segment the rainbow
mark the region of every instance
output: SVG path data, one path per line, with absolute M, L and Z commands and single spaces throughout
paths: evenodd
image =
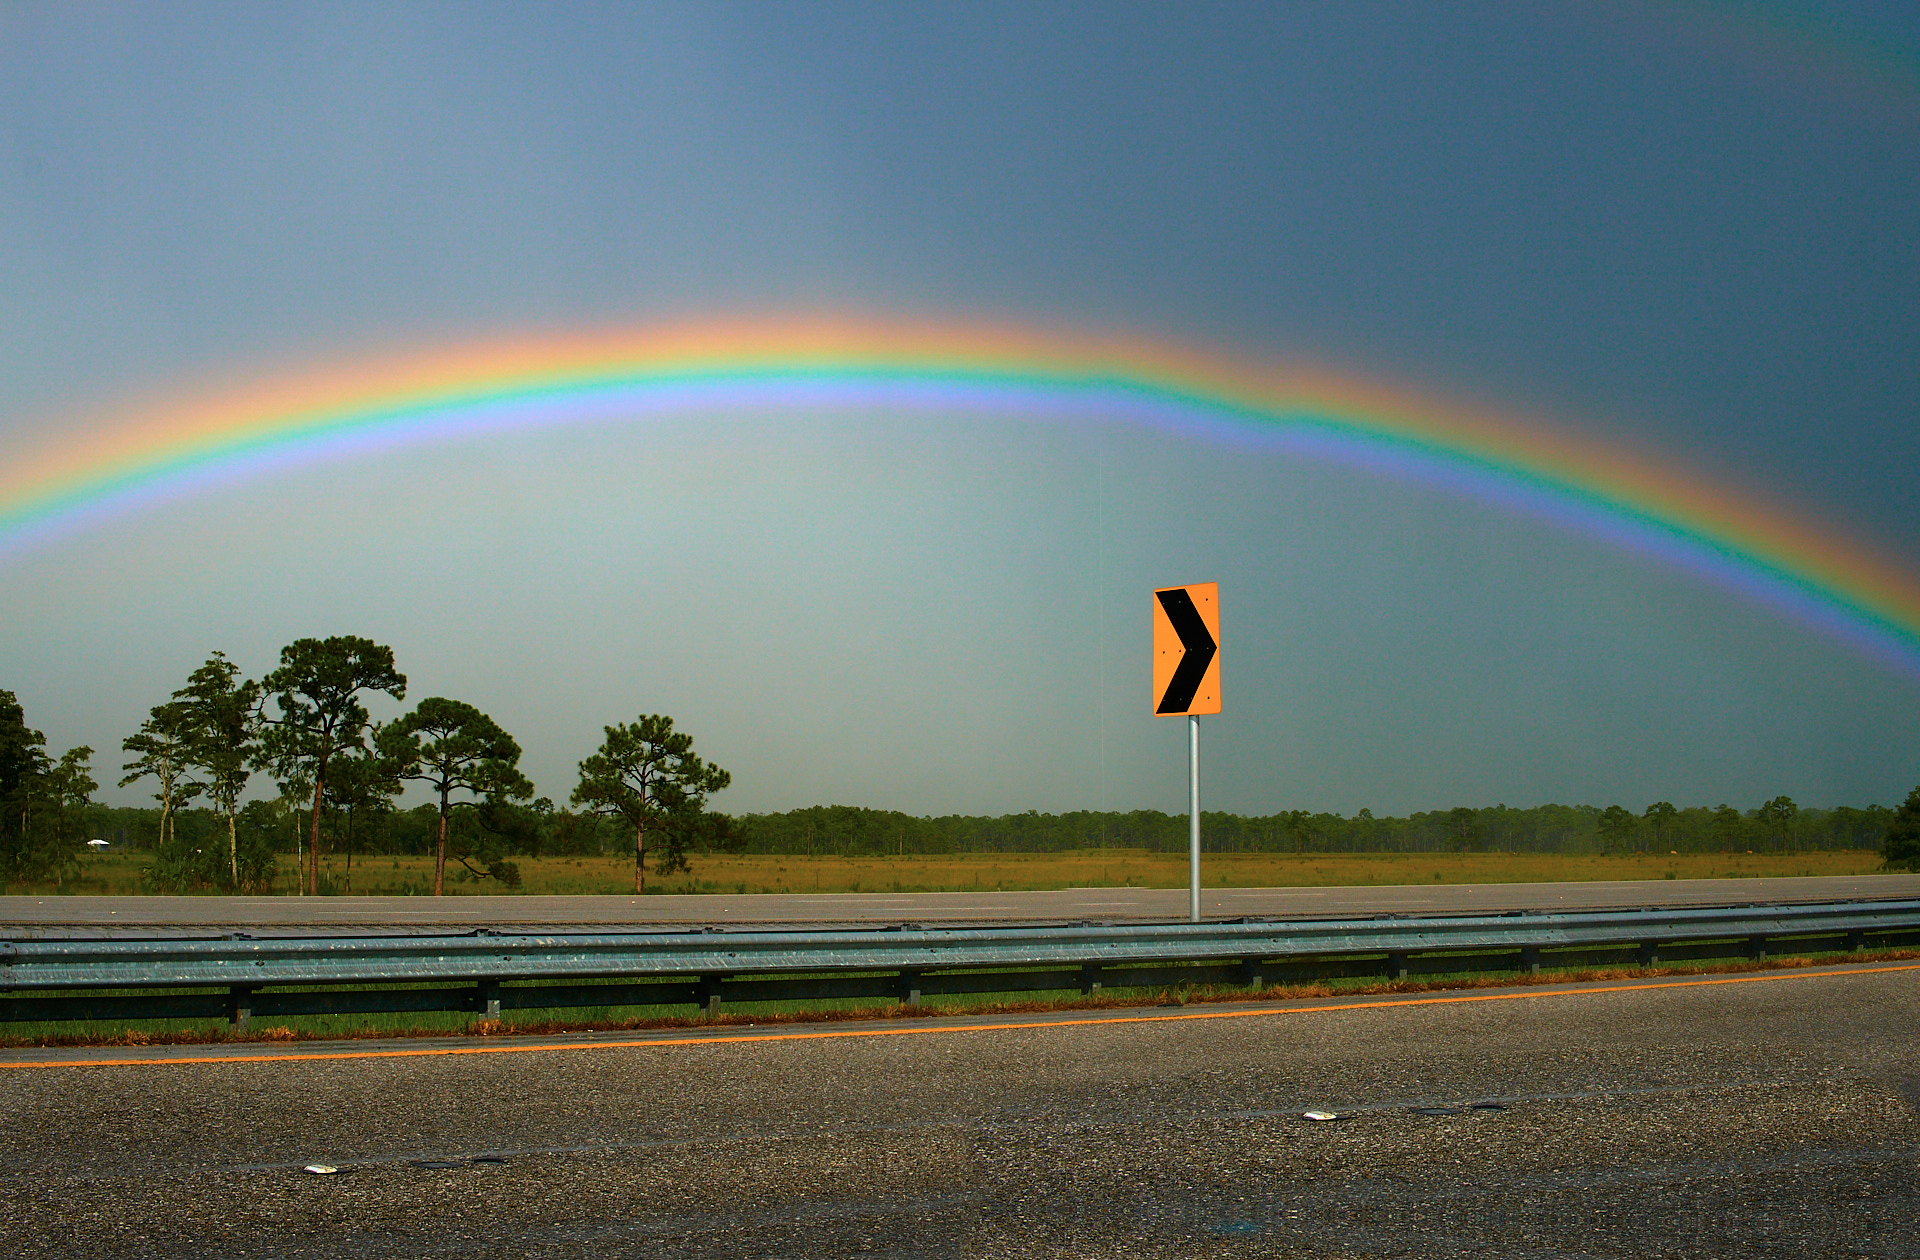
M 1161 342 L 985 326 L 800 320 L 726 323 L 518 339 L 348 364 L 274 380 L 262 387 L 160 406 L 10 463 L 0 474 L 0 553 L 16 553 L 110 517 L 276 469 L 409 443 L 460 439 L 523 428 L 734 407 L 883 406 L 910 413 L 961 409 L 1167 429 L 1347 464 L 1432 485 L 1546 519 L 1666 563 L 1773 609 L 1920 681 L 1920 584 L 1898 566 L 1848 541 L 1665 466 L 1555 430 L 1314 369 L 1251 364 Z

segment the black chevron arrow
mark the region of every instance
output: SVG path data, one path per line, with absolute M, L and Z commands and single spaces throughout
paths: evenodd
M 1183 645 L 1182 658 L 1156 708 L 1157 714 L 1182 713 L 1188 709 L 1217 651 L 1217 644 L 1185 588 L 1156 591 L 1156 597 Z

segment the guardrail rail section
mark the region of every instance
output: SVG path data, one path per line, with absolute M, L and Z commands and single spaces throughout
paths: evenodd
M 504 1010 L 693 1006 L 714 1013 L 725 1003 L 860 998 L 918 1003 L 927 996 L 1215 985 L 1260 989 L 1277 982 L 1339 977 L 1477 972 L 1739 957 L 1891 947 L 1920 942 L 1920 899 L 1693 908 L 1122 925 L 1090 924 L 927 929 L 916 925 L 827 931 L 701 929 L 642 933 L 544 933 L 262 938 L 35 939 L 0 942 L 0 1022 L 225 1018 L 238 1030 L 255 1017 L 466 1010 L 496 1020 Z

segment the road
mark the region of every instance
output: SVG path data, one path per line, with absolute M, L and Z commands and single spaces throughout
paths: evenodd
M 970 1257 L 1911 1257 L 1919 1253 L 1920 970 L 1895 970 L 1852 967 L 1715 980 L 1639 982 L 1253 1006 L 1153 1008 L 1114 1015 L 830 1026 L 568 1039 L 0 1052 L 0 1251 L 25 1257 L 813 1257 L 847 1255 Z
M 265 933 L 303 933 L 580 927 L 631 930 L 704 924 L 815 926 L 887 923 L 1111 922 L 1179 920 L 1188 914 L 1186 889 L 1084 888 L 1042 892 L 598 896 L 324 897 L 0 897 L 0 939 L 95 934 L 104 929 L 131 935 L 243 930 Z M 1920 874 L 1842 877 L 1208 890 L 1203 895 L 1203 916 L 1213 920 L 1250 916 L 1285 919 L 1390 913 L 1408 914 L 1841 900 L 1864 898 L 1920 897 Z

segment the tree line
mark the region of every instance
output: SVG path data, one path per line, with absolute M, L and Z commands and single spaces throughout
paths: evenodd
M 692 851 L 859 856 L 1126 848 L 1179 853 L 1187 847 L 1186 816 L 1148 811 L 929 817 L 836 804 L 734 818 L 708 808 L 709 797 L 730 785 L 730 774 L 695 755 L 691 737 L 662 714 L 605 727 L 602 746 L 582 761 L 567 809 L 539 797 L 518 766 L 522 749 L 496 721 L 467 702 L 432 696 L 390 723 L 373 723 L 360 697 L 379 693 L 404 702 L 407 684 L 388 647 L 352 636 L 299 640 L 282 649 L 277 667 L 253 681 L 217 650 L 126 739 L 123 785 L 151 780 L 157 809 L 112 809 L 96 804 L 89 746 L 51 758 L 12 692 L 0 691 L 0 882 L 58 882 L 77 874 L 84 842 L 102 832 L 155 851 L 146 876 L 156 891 L 270 891 L 280 854 L 297 856 L 303 893 L 322 892 L 321 853 L 367 854 L 430 853 L 435 857 L 431 893 L 443 894 L 450 862 L 469 876 L 518 887 L 516 857 L 633 851 L 635 891 L 644 893 L 646 873 L 685 871 Z M 1457 807 L 1396 817 L 1287 811 L 1266 816 L 1203 813 L 1203 842 L 1207 852 L 1466 852 L 1587 853 L 1881 850 L 1890 868 L 1920 869 L 1919 786 L 1901 807 L 1803 809 L 1784 794 L 1752 806 L 1678 807 L 1663 800 L 1636 814 L 1622 806 Z M 424 784 L 434 799 L 407 811 L 395 804 L 407 782 Z M 242 801 L 258 772 L 269 776 L 277 795 Z
M 1920 862 L 1920 787 L 1901 808 L 1799 809 L 1780 796 L 1746 811 L 1726 806 L 1666 810 L 1658 804 L 1637 816 L 1621 807 L 1543 805 L 1529 809 L 1459 807 L 1396 818 L 1289 811 L 1267 816 L 1203 813 L 1203 843 L 1207 852 L 1362 853 L 1494 852 L 1588 854 L 1882 850 L 1893 868 Z M 821 806 L 728 819 L 735 851 L 768 855 L 872 857 L 982 852 L 1037 852 L 1121 848 L 1177 853 L 1187 850 L 1187 817 L 1155 811 L 924 817 L 852 806 Z M 507 858 L 603 854 L 633 847 L 635 837 L 620 816 L 558 809 L 545 799 L 531 804 L 499 849 Z M 350 865 L 354 855 L 434 854 L 443 817 L 435 803 L 407 808 L 334 815 L 329 826 Z M 238 812 L 242 851 L 291 852 L 302 842 L 304 815 L 282 798 L 250 801 Z M 95 807 L 96 825 L 145 848 L 154 846 L 161 812 L 152 809 Z M 449 853 L 468 858 L 470 875 L 489 878 L 493 871 L 470 860 L 483 846 L 490 815 L 478 810 L 454 811 L 448 821 Z M 224 837 L 221 816 L 204 809 L 176 813 L 170 826 L 186 824 L 195 848 Z M 213 887 L 213 877 L 202 876 L 189 886 Z
M 217 650 L 125 740 L 122 786 L 150 779 L 156 787 L 149 880 L 160 892 L 209 887 L 230 891 L 268 891 L 276 868 L 281 818 L 299 820 L 291 834 L 304 894 L 320 893 L 322 851 L 378 833 L 408 781 L 423 784 L 432 794 L 433 895 L 443 894 L 449 859 L 473 874 L 516 887 L 520 877 L 508 854 L 537 847 L 556 811 L 517 767 L 522 749 L 496 721 L 467 702 L 432 696 L 390 723 L 373 723 L 361 697 L 382 694 L 403 702 L 408 687 L 390 648 L 356 636 L 300 639 L 282 649 L 277 667 L 254 681 Z M 643 891 L 649 855 L 660 873 L 685 869 L 691 849 L 737 847 L 743 838 L 729 817 L 707 809 L 708 797 L 729 786 L 729 772 L 704 762 L 668 716 L 643 714 L 636 722 L 606 726 L 602 747 L 580 763 L 571 819 L 615 820 L 633 839 L 636 891 Z M 54 762 L 12 691 L 0 695 L 0 881 L 60 883 L 78 872 L 89 820 L 99 818 L 89 747 L 74 748 Z M 274 802 L 241 800 L 257 771 L 269 775 L 279 792 Z M 208 843 L 207 818 L 215 819 L 225 844 Z
M 1784 795 L 1745 810 L 1728 805 L 1684 809 L 1659 801 L 1638 815 L 1621 806 L 1457 807 L 1396 817 L 1378 817 L 1365 808 L 1352 817 L 1297 810 L 1256 817 L 1208 810 L 1202 814 L 1203 847 L 1207 852 L 1352 853 L 1497 852 L 1603 854 L 1882 849 L 1896 820 L 1909 814 L 1920 822 L 1920 787 L 1898 811 L 1879 806 L 1802 809 Z M 1112 848 L 1184 853 L 1188 845 L 1188 816 L 1157 811 L 1040 813 L 1033 811 L 996 817 L 926 817 L 846 806 L 827 806 L 743 817 L 747 852 L 857 856 L 983 852 L 1042 852 Z

